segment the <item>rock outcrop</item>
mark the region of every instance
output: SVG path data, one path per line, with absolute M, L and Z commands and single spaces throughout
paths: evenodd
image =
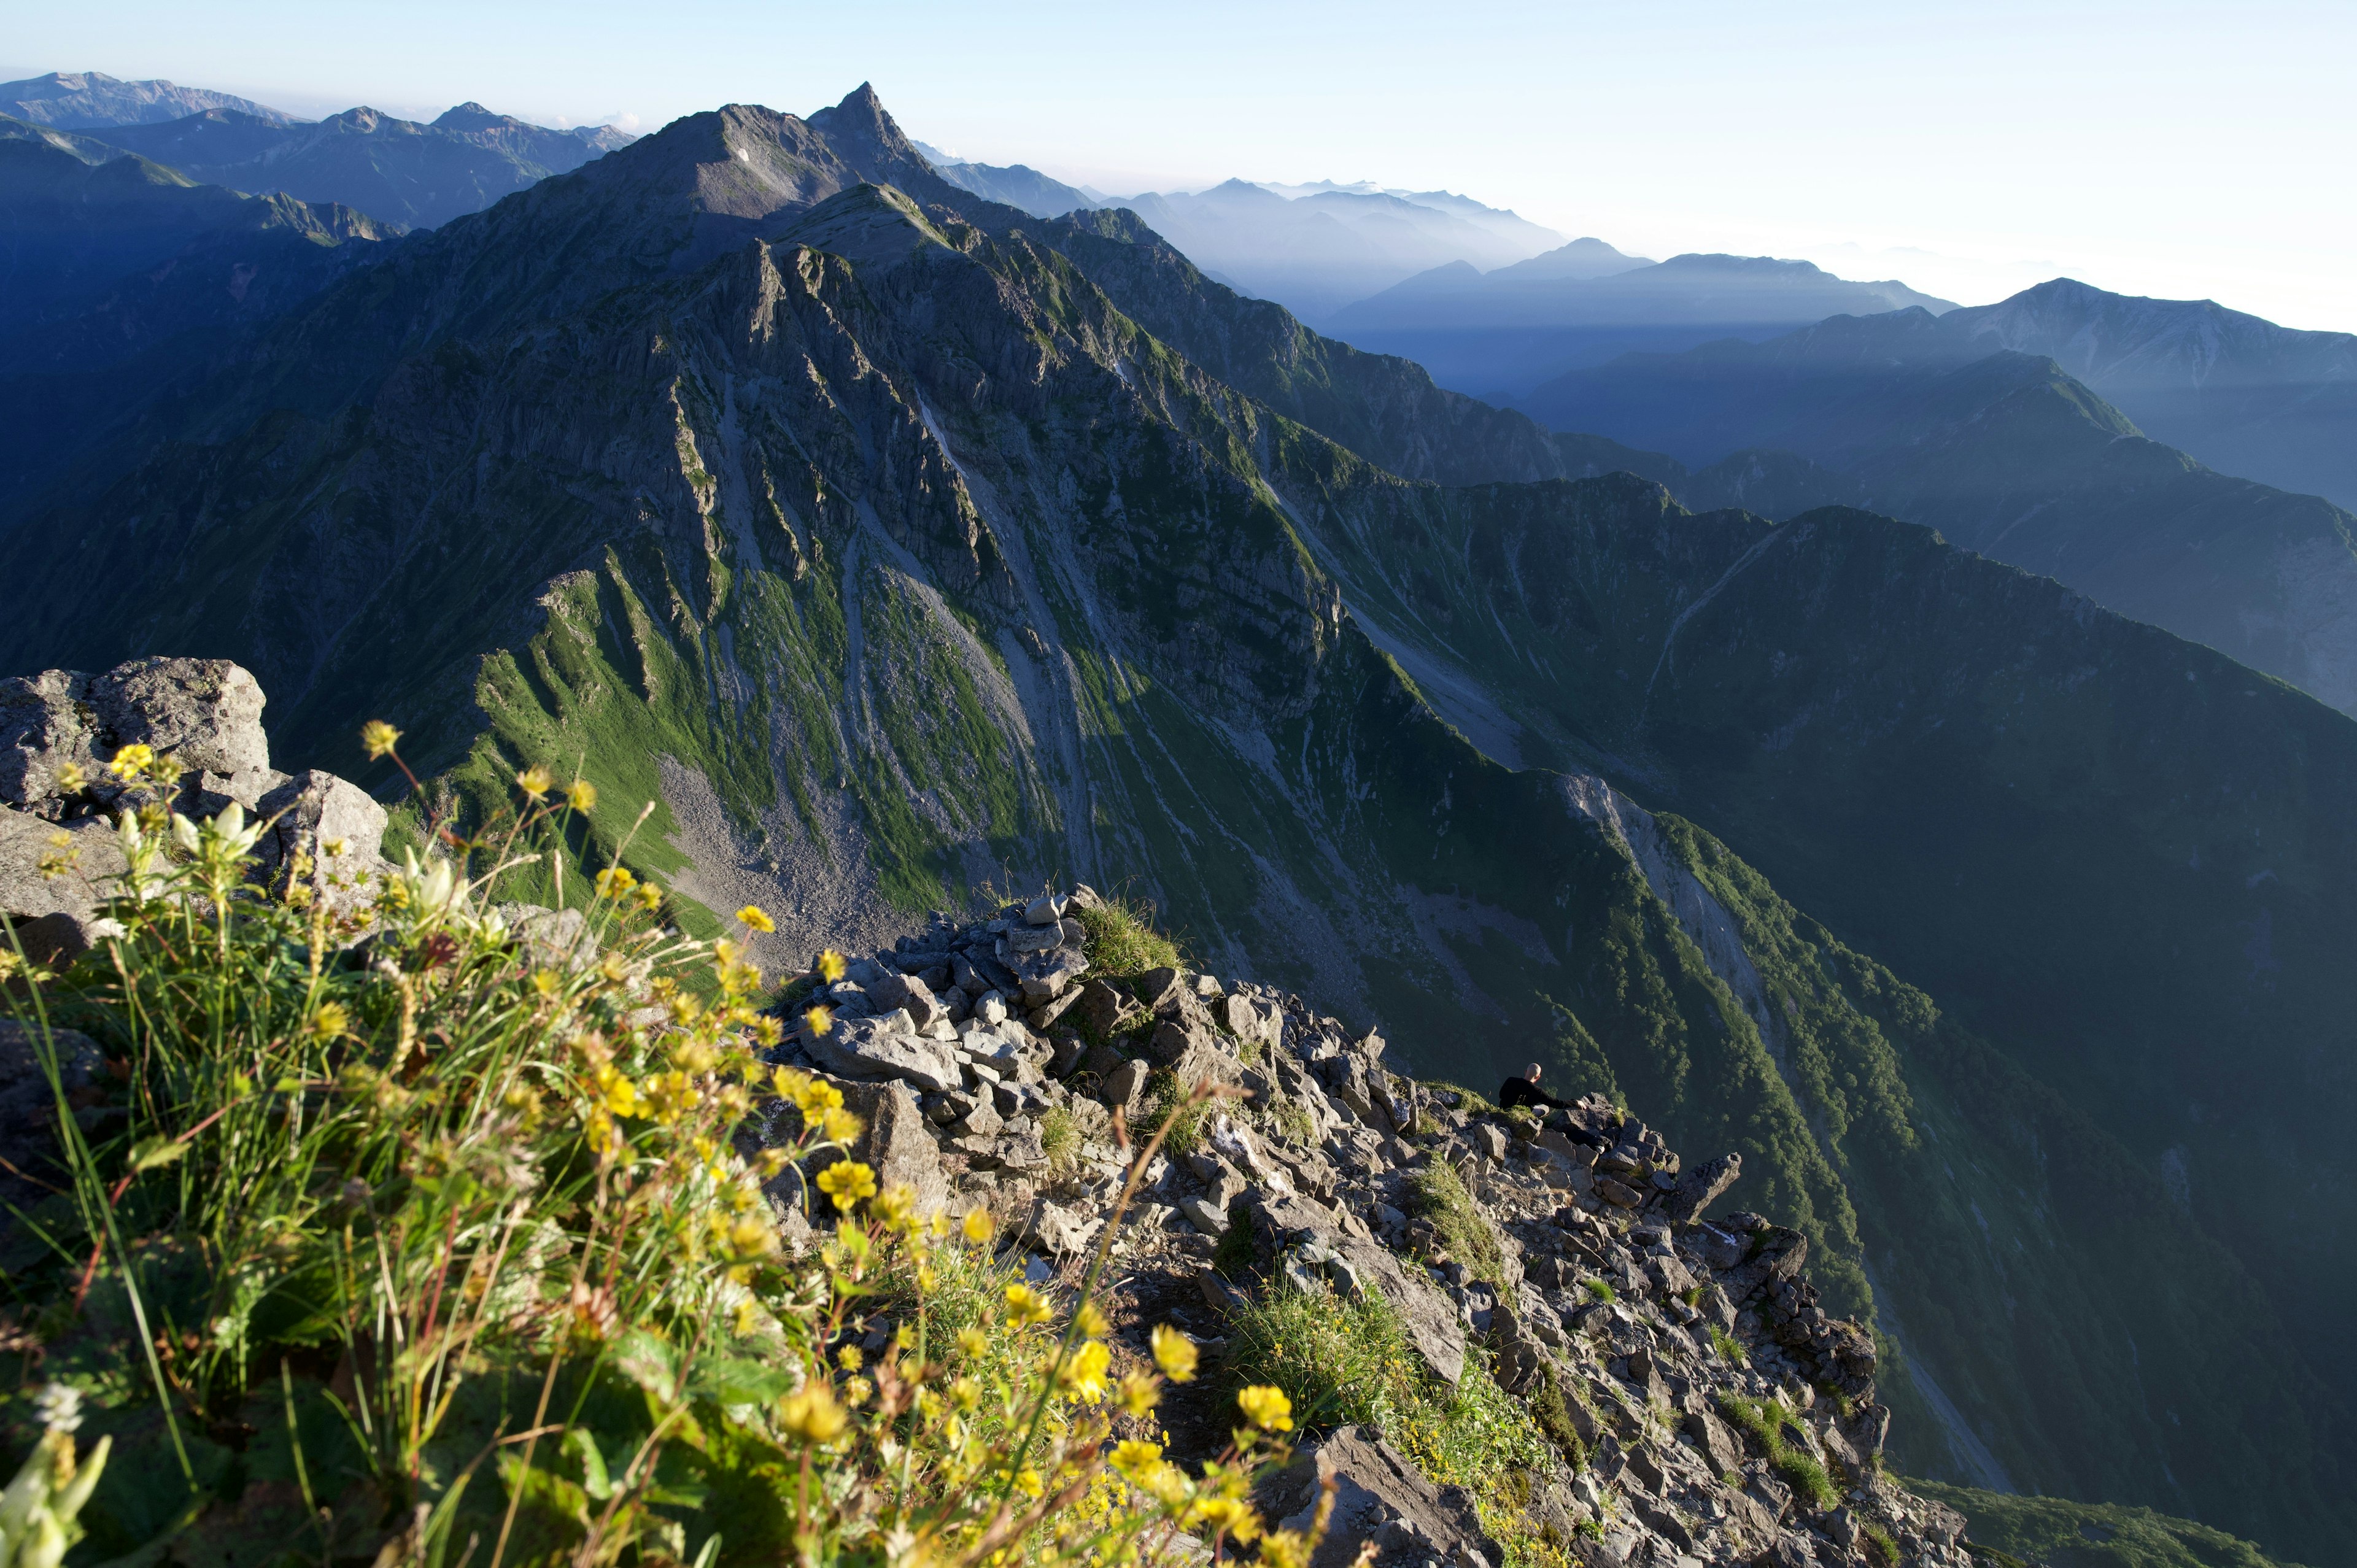
M 805 976 L 791 1009 L 829 1008 L 825 1031 L 802 1023 L 778 1058 L 838 1080 L 847 1104 L 871 1119 L 855 1155 L 923 1193 L 991 1208 L 1036 1282 L 1071 1278 L 1110 1219 L 1126 1168 L 1114 1118 L 1135 1130 L 1200 1080 L 1238 1088 L 1153 1162 L 1115 1250 L 1127 1280 L 1107 1305 L 1133 1344 L 1162 1316 L 1216 1345 L 1229 1316 L 1275 1291 L 1381 1295 L 1431 1376 L 1458 1383 L 1476 1361 L 1507 1393 L 1524 1399 L 1556 1455 L 1551 1470 L 1532 1473 L 1520 1522 L 1589 1568 L 1746 1563 L 1767 1568 L 1967 1568 L 1959 1515 L 1897 1487 L 1881 1467 L 1890 1413 L 1877 1399 L 1872 1334 L 1822 1309 L 1800 1232 L 1748 1211 L 1711 1212 L 1742 1176 L 1733 1153 L 1686 1165 L 1658 1131 L 1595 1095 L 1541 1115 L 1512 1113 L 1387 1069 L 1382 1036 L 1354 1033 L 1289 993 L 1168 967 L 1127 976 L 1090 975 L 1087 929 L 1067 911 L 1097 897 L 1081 886 L 961 927 L 942 918 L 891 949 L 848 961 L 841 981 Z M 1467 1490 L 1437 1485 L 1380 1430 L 1347 1426 L 1306 1436 L 1291 1466 L 1264 1480 L 1258 1501 L 1270 1520 L 1306 1524 L 1330 1479 L 1337 1501 L 1318 1568 L 1340 1568 L 1371 1542 L 1377 1565 L 1498 1568 L 1504 1552 Z M 807 1172 L 772 1188 L 783 1200 L 803 1191 Z M 1452 1179 L 1462 1207 L 1435 1208 Z
M 298 851 L 317 860 L 331 907 L 346 911 L 364 899 L 369 885 L 386 869 L 379 852 L 388 815 L 365 791 L 336 776 L 313 769 L 291 777 L 272 768 L 262 716 L 265 696 L 250 672 L 226 660 L 147 658 L 95 675 L 59 669 L 0 681 L 0 906 L 29 958 L 48 963 L 70 959 L 91 946 L 91 930 L 126 867 L 114 824 L 120 812 L 155 799 L 111 773 L 109 766 L 127 746 L 145 746 L 166 763 L 173 779 L 160 804 L 190 819 L 211 819 L 231 804 L 270 824 L 255 849 L 264 872 L 284 866 Z

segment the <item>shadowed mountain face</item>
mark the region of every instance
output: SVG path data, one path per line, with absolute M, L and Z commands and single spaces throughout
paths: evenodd
M 1986 353 L 1993 332 L 1953 328 L 1959 315 L 1991 321 L 1986 312 L 1909 312 L 1833 319 L 1761 345 L 1723 342 L 1677 356 L 1633 356 L 1562 379 L 1531 403 L 1562 429 L 1591 429 L 1692 462 L 1728 451 L 1783 450 L 1780 487 L 1742 501 L 1781 517 L 1831 500 L 1866 506 L 1938 527 L 1953 542 L 2067 583 L 2107 607 L 2218 649 L 2349 712 L 2357 712 L 2357 521 L 2328 501 L 2219 473 L 2156 441 L 2044 354 Z M 1661 474 L 1695 501 L 1738 498 L 1706 482 L 1692 491 Z
M 175 120 L 210 110 L 227 110 L 280 125 L 297 124 L 296 118 L 244 98 L 157 80 L 127 81 L 99 72 L 54 72 L 39 77 L 0 84 L 0 113 L 61 130 L 82 130 L 146 124 Z
M 227 351 L 241 332 L 275 317 L 382 252 L 388 231 L 348 209 L 195 184 L 180 172 L 80 135 L 0 119 L 0 235 L 6 237 L 0 269 L 0 521 L 12 515 L 16 503 L 105 441 L 210 357 Z
M 211 109 L 167 123 L 121 127 L 108 133 L 106 140 L 205 181 L 242 190 L 284 192 L 307 200 L 339 203 L 403 227 L 433 227 L 484 208 L 553 174 L 569 171 L 630 139 L 611 130 L 562 131 L 538 127 L 467 102 L 427 124 L 406 121 L 360 107 L 315 124 L 287 124 L 230 108 Z
M 1753 342 L 1834 315 L 1914 308 L 1945 312 L 1954 306 L 1893 282 L 1857 283 L 1835 277 L 1805 262 L 1690 253 L 1656 263 L 1625 256 L 1597 240 L 1583 240 L 1553 252 L 1482 274 L 1469 267 L 1434 270 L 1339 310 L 1320 325 L 1361 348 L 1416 359 L 1444 384 L 1481 396 L 1517 397 L 1577 366 L 1599 364 L 1625 351 L 1675 352 L 1722 338 Z
M 865 90 L 809 120 L 739 106 L 701 115 L 398 247 L 262 331 L 105 481 L 51 494 L 0 594 L 0 661 L 103 668 L 126 650 L 192 648 L 240 660 L 273 692 L 274 742 L 366 772 L 350 736 L 366 716 L 401 724 L 436 809 L 479 814 L 525 761 L 577 759 L 605 789 L 584 854 L 603 859 L 647 799 L 662 802 L 629 853 L 698 923 L 748 898 L 780 910 L 772 968 L 820 937 L 869 941 L 990 876 L 1065 874 L 1150 895 L 1212 968 L 1248 970 L 1375 1023 L 1424 1070 L 1480 1081 L 1540 1054 L 1560 1077 L 1653 1107 L 1684 1146 L 1742 1150 L 1748 1203 L 1804 1230 L 1819 1284 L 1895 1336 L 1901 1463 L 2078 1495 L 2149 1501 L 2320 1561 L 2352 1525 L 2343 1369 L 2325 1358 L 2352 1316 L 2346 1056 L 2357 986 L 2340 945 L 2357 911 L 2357 724 L 2222 659 L 1888 518 L 1838 510 L 1777 526 L 1738 510 L 1695 515 L 1630 475 L 1572 479 L 1622 449 L 1547 435 L 1217 285 L 1125 212 L 1033 220 L 942 181 Z
M 1646 360 L 1580 371 L 1530 394 L 1522 403 L 1536 419 L 1564 428 L 1596 429 L 1695 461 L 1711 461 L 1732 448 L 1782 442 L 1784 427 L 1812 427 L 1844 408 L 1860 407 L 1890 388 L 1950 371 L 2001 349 L 2047 358 L 2124 412 L 2140 430 L 2218 470 L 2296 493 L 2322 495 L 2343 508 L 2357 506 L 2357 335 L 2293 330 L 2206 302 L 2126 297 L 2059 278 L 1995 305 L 1932 314 L 1910 308 L 1823 324 L 1778 344 L 1700 347 L 1676 366 Z

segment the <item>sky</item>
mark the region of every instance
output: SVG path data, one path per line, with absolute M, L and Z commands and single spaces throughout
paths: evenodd
M 2357 102 L 2344 73 L 2357 52 L 2357 3 L 2145 4 L 1930 0 L 1628 0 L 1458 5 L 1205 0 L 1181 6 L 1025 0 L 810 5 L 738 0 L 346 3 L 342 0 L 117 0 L 102 8 L 1 2 L 0 71 L 88 69 L 216 88 L 315 115 L 359 103 L 416 117 L 468 99 L 546 124 L 615 122 L 642 130 L 730 101 L 807 113 L 868 80 L 910 134 L 978 161 L 1025 164 L 1107 190 L 1195 188 L 1231 177 L 1279 183 L 1330 179 L 1462 192 L 1573 236 L 1594 234 L 1635 253 L 1723 251 L 1806 258 L 1848 276 L 1892 277 L 1969 305 L 2061 274 L 2125 293 L 2214 299 L 2297 327 L 2357 330 Z

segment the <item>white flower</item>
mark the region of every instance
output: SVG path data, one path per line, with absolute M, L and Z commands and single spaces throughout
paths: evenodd
M 81 1425 L 81 1392 L 70 1386 L 53 1381 L 46 1385 L 35 1398 L 36 1413 L 47 1430 L 71 1434 Z
M 466 889 L 457 880 L 451 863 L 437 859 L 429 868 L 419 861 L 414 849 L 404 847 L 404 878 L 409 886 L 413 900 L 421 916 L 428 916 L 447 910 L 456 913 L 463 908 Z
M 93 942 L 105 940 L 125 938 L 128 934 L 127 929 L 121 922 L 111 918 L 101 918 L 87 924 L 84 928 L 84 933 L 87 939 Z

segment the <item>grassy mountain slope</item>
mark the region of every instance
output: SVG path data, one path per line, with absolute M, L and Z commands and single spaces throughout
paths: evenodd
M 1692 682 L 1688 647 L 1812 635 L 1819 662 L 1870 662 L 1915 603 L 1846 620 L 1843 594 L 1709 592 L 1737 562 L 1775 553 L 1951 606 L 1954 703 L 1997 703 L 2015 676 L 1961 654 L 2078 635 L 2116 644 L 2125 680 L 2234 667 L 1879 518 L 1770 528 L 1742 513 L 1694 517 L 1630 478 L 1439 489 L 1391 474 L 1242 389 L 1130 313 L 1160 252 L 1114 258 L 1001 209 L 925 205 L 856 177 L 898 155 L 888 121 L 856 95 L 830 124 L 735 109 L 694 120 L 411 243 L 272 329 L 268 360 L 223 380 L 214 411 L 132 473 L 39 519 L 0 629 L 6 667 L 107 663 L 133 650 L 198 647 L 240 659 L 263 679 L 280 745 L 361 772 L 349 736 L 362 717 L 390 715 L 436 777 L 411 810 L 459 812 L 526 760 L 582 767 L 608 789 L 575 871 L 622 839 L 639 798 L 663 802 L 630 853 L 694 910 L 757 886 L 784 917 L 763 961 L 798 964 L 817 935 L 877 937 L 988 877 L 1060 873 L 1149 892 L 1215 968 L 1249 950 L 1254 970 L 1383 1025 L 1420 1069 L 1480 1079 L 1538 1050 L 1575 1083 L 1625 1092 L 1691 1146 L 1745 1152 L 1744 1202 L 1807 1230 L 1814 1274 L 1842 1310 L 1879 1308 L 1924 1379 L 1892 1378 L 1914 1454 L 1967 1473 L 1975 1444 L 2025 1482 L 2171 1500 L 2272 1541 L 2319 1540 L 2342 1524 L 2330 1402 L 2237 1261 L 2174 1208 L 2135 1126 L 2089 1125 L 2110 1063 L 2025 1072 L 1980 991 L 1933 1006 L 1860 953 L 1921 981 L 1920 957 L 1857 935 L 1848 800 L 1761 841 L 1834 902 L 1816 904 L 1747 839 L 1770 805 L 1742 788 L 1727 811 L 1677 741 L 1729 722 L 1723 690 L 1749 663 Z M 1331 353 L 1306 333 L 1252 339 L 1243 302 L 1204 290 L 1162 307 L 1328 424 L 1354 419 L 1351 377 L 1426 397 L 1396 363 Z M 2338 716 L 2270 687 L 2250 724 L 2281 725 Z M 2106 1421 L 2129 1399 L 2201 1417 L 2183 1425 Z M 1647 694 L 1673 622 L 1681 661 L 1657 707 Z M 1710 829 L 1638 811 L 1600 771 Z M 1932 1434 L 1943 1401 L 1959 1411 L 1953 1444 Z
M 1910 1486 L 1959 1511 L 1966 1520 L 1976 1559 L 2002 1568 L 2031 1563 L 2042 1568 L 2272 1568 L 2276 1561 L 2248 1542 L 2193 1521 L 2142 1509 L 2080 1503 L 2050 1497 L 2025 1497 L 1941 1484 L 1910 1482 Z

